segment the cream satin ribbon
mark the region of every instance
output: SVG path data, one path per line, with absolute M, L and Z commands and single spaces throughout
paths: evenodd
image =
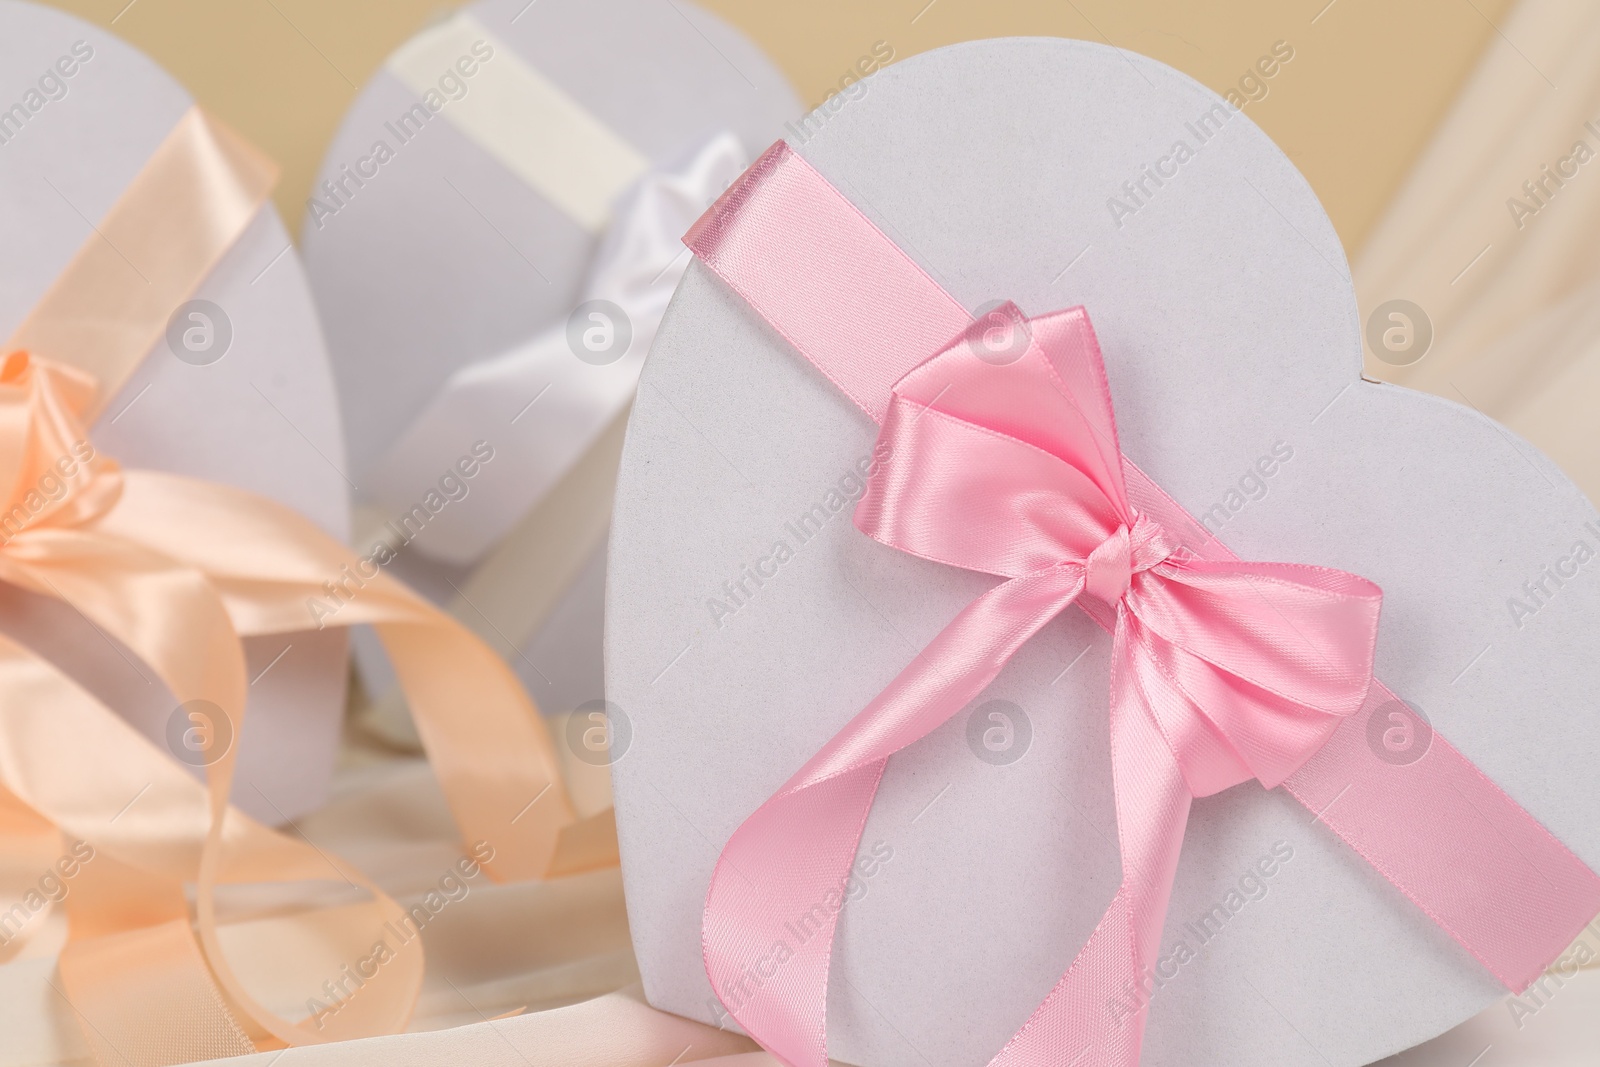
M 0 353 L 21 350 L 50 354 L 95 377 L 101 392 L 84 414 L 90 421 L 119 390 L 165 330 L 167 318 L 232 245 L 277 182 L 277 165 L 226 127 L 193 108 L 185 114 L 100 223 L 97 238 L 85 241 L 61 276 L 10 337 Z M 121 249 L 135 250 L 145 278 L 135 280 Z
M 94 849 L 67 898 L 70 938 L 60 957 L 60 978 L 90 1046 L 104 1062 L 173 1063 L 279 1045 L 323 1042 L 403 1029 L 422 978 L 421 942 L 395 936 L 405 913 L 360 872 L 302 840 L 260 826 L 227 805 L 238 747 L 231 745 L 207 764 L 205 786 L 48 662 L 8 639 L 0 639 L 0 691 L 8 700 L 0 731 L 0 808 L 7 847 L 36 854 L 44 823 Z M 308 600 L 360 564 L 352 554 L 288 508 L 237 489 L 156 472 L 121 470 L 86 444 L 86 424 L 110 389 L 125 379 L 163 330 L 172 305 L 188 296 L 258 211 L 274 178 L 272 165 L 196 110 L 184 117 L 8 344 L 0 371 L 0 515 L 14 520 L 0 554 L 0 580 L 68 602 L 149 666 L 180 702 L 207 701 L 238 738 L 247 688 L 240 637 L 309 629 Z M 456 622 L 380 572 L 364 579 L 336 623 L 374 625 L 396 665 L 457 826 L 496 880 L 540 877 L 615 863 L 609 816 L 575 821 L 543 723 L 499 657 Z M 365 892 L 371 901 L 349 913 L 366 920 L 367 944 L 395 940 L 380 967 L 317 1018 L 291 1022 L 256 1000 L 224 951 L 218 920 L 218 887 L 251 884 L 290 886 L 331 880 Z M 139 277 L 103 252 L 111 244 L 143 268 Z M 185 897 L 185 883 L 195 884 L 194 915 Z
M 402 514 L 422 499 L 472 442 L 486 436 L 494 446 L 497 460 L 480 471 L 466 496 L 433 516 L 417 544 L 418 551 L 454 564 L 472 563 L 498 542 L 569 472 L 630 401 L 651 342 L 688 260 L 679 237 L 748 163 L 738 137 L 725 131 L 703 144 L 681 168 L 648 173 L 619 204 L 584 286 L 580 313 L 589 302 L 607 302 L 550 328 L 511 351 L 458 369 L 364 481 L 373 499 L 393 514 Z
M 585 229 L 598 233 L 607 226 L 616 199 L 646 173 L 649 161 L 598 118 L 500 40 L 468 12 L 461 12 L 416 35 L 389 58 L 385 68 L 419 97 L 423 107 L 442 113 L 454 126 Z

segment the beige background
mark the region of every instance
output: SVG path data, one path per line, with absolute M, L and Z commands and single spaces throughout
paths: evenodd
M 1270 94 L 1248 112 L 1294 159 L 1321 197 L 1352 256 L 1421 148 L 1512 0 L 1238 0 L 907 0 L 697 0 L 747 31 L 786 69 L 807 104 L 818 103 L 845 70 L 879 39 L 893 46 L 897 58 L 962 40 L 1034 33 L 1106 41 L 1154 56 L 1223 93 L 1280 38 L 1294 47 L 1296 59 L 1269 83 Z M 276 199 L 291 232 L 298 232 L 314 170 L 343 113 L 359 87 L 395 46 L 456 3 L 419 0 L 55 0 L 53 4 L 115 31 L 165 65 L 204 104 L 280 161 L 285 171 Z

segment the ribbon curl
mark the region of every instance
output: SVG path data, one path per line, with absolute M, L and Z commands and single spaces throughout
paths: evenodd
M 384 963 L 329 1011 L 296 1021 L 283 1017 L 249 993 L 223 948 L 217 906 L 218 887 L 237 884 L 348 883 L 371 898 L 359 911 L 376 937 L 405 924 L 405 911 L 359 871 L 301 839 L 266 828 L 229 806 L 238 745 L 248 689 L 241 637 L 308 630 L 307 600 L 357 559 L 292 509 L 241 490 L 160 472 L 125 470 L 89 445 L 85 426 L 103 398 L 102 379 L 119 382 L 147 351 L 176 301 L 188 295 L 259 210 L 271 183 L 272 165 L 196 110 L 187 114 L 102 223 L 126 239 L 118 248 L 144 262 L 156 299 L 107 265 L 92 237 L 0 354 L 0 580 L 70 605 L 150 669 L 179 702 L 203 701 L 222 719 L 203 746 L 204 784 L 54 665 L 10 638 L 1 638 L 0 813 L 12 847 L 34 845 L 43 821 L 93 848 L 66 899 L 70 935 L 59 959 L 62 985 L 100 1062 L 172 1063 L 401 1031 L 421 988 L 423 960 L 420 938 L 396 944 Z M 464 627 L 380 571 L 340 611 L 337 625 L 372 624 L 388 647 L 463 840 L 492 848 L 484 869 L 496 880 L 537 878 L 614 863 L 606 816 L 576 821 L 544 723 L 503 660 Z

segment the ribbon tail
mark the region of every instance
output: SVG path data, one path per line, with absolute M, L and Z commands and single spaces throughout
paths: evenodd
M 66 899 L 71 936 L 60 967 L 66 995 L 86 1026 L 120 1049 L 139 1050 L 140 1062 L 177 1064 L 232 1047 L 236 1029 L 298 1045 L 397 1031 L 404 1026 L 421 985 L 423 962 L 421 939 L 396 945 L 390 963 L 348 997 L 335 1018 L 292 1023 L 255 999 L 234 972 L 221 943 L 214 893 L 219 884 L 347 882 L 370 894 L 355 928 L 388 939 L 388 926 L 406 919 L 399 904 L 353 867 L 311 845 L 269 830 L 224 804 L 216 775 L 205 786 L 59 669 L 7 638 L 0 637 L 0 690 L 7 696 L 7 714 L 0 723 L 0 785 L 20 803 L 91 847 L 72 851 L 78 866 Z M 192 1027 L 151 1030 L 150 1019 L 190 1018 Z M 196 916 L 192 926 L 183 884 L 197 883 Z
M 1422 753 L 1414 762 L 1388 762 L 1376 756 L 1366 730 L 1371 718 L 1405 707 L 1393 693 L 1376 682 L 1366 708 L 1344 720 L 1327 744 L 1283 783 L 1283 787 L 1467 950 L 1511 992 L 1522 993 L 1570 946 L 1600 910 L 1600 877 L 1440 734 L 1428 730 Z
M 174 558 L 202 573 L 219 594 L 239 634 L 291 633 L 325 625 L 373 624 L 393 658 L 454 816 L 466 843 L 489 842 L 495 855 L 485 866 L 494 880 L 542 878 L 559 857 L 555 856 L 563 831 L 575 822 L 554 748 L 542 719 L 505 662 L 462 625 L 377 568 L 367 571 L 349 553 L 301 516 L 273 502 L 236 490 L 149 471 L 126 472 L 124 494 L 116 509 L 99 522 L 97 530 Z M 324 583 L 331 576 L 348 583 L 347 599 L 333 616 L 322 619 L 308 610 L 308 602 L 325 596 Z
M 1111 679 L 1111 752 L 1123 880 L 1106 913 L 1063 977 L 989 1067 L 1137 1067 L 1149 1004 L 1150 984 L 1192 798 L 1151 708 L 1154 702 L 1171 697 L 1158 673 L 1145 669 L 1125 614 L 1114 631 Z
M 572 856 L 560 846 L 576 820 L 549 733 L 537 710 L 524 697 L 522 713 L 510 714 L 508 695 L 522 696 L 520 685 L 503 660 L 454 619 L 439 613 L 424 622 L 375 621 L 375 628 L 395 666 L 431 764 L 467 845 L 488 844 L 495 852 L 484 868 L 497 881 L 545 878 L 555 864 L 571 870 Z M 385 607 L 375 600 L 376 615 Z
M 901 674 L 733 833 L 713 870 L 706 903 L 703 948 L 707 973 L 720 1000 L 745 1030 L 789 1067 L 826 1067 L 825 1010 L 829 961 L 844 885 L 888 756 L 935 729 L 978 696 L 1020 646 L 1077 598 L 1083 586 L 1082 568 L 1065 566 L 1003 582 L 965 608 Z

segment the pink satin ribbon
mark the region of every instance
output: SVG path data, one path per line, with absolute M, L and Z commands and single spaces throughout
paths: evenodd
M 856 509 L 855 525 L 882 544 L 924 558 L 1003 579 L 963 610 L 901 674 L 733 833 L 710 879 L 704 923 L 704 960 L 716 994 L 750 1035 L 791 1067 L 826 1065 L 825 1004 L 835 913 L 764 983 L 745 977 L 783 938 L 785 921 L 844 884 L 887 759 L 969 705 L 1032 634 L 1075 603 L 1111 633 L 1111 753 L 1123 880 L 1106 913 L 1062 979 L 992 1062 L 996 1065 L 1136 1065 L 1149 1004 L 1118 1020 L 1106 1004 L 1140 987 L 1153 966 L 1191 801 L 1253 779 L 1287 789 L 1514 991 L 1527 987 L 1600 909 L 1600 878 L 1438 735 L 1420 761 L 1401 767 L 1379 760 L 1365 744 L 1365 712 L 1397 698 L 1371 676 L 1381 594 L 1368 580 L 1324 567 L 1239 561 L 1121 453 L 1100 350 L 1082 307 L 1027 319 L 1011 304 L 977 322 L 816 171 L 780 141 L 693 227 L 685 244 L 875 421 L 888 454 Z M 994 358 L 993 331 L 1018 340 L 1015 357 Z

